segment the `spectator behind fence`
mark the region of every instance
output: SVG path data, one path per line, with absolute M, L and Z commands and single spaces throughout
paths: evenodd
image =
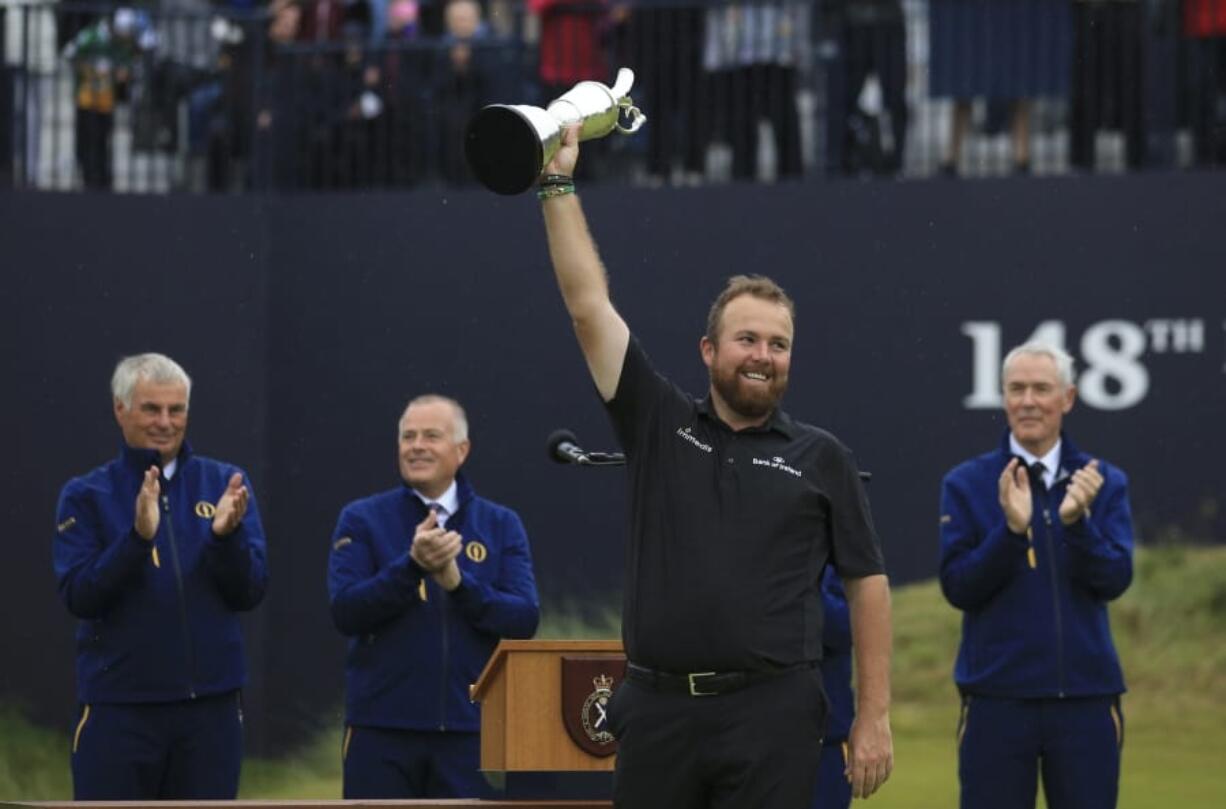
M 760 124 L 763 119 L 770 121 L 775 153 L 775 176 L 780 179 L 799 177 L 803 170 L 797 102 L 800 68 L 809 64 L 810 8 L 806 4 L 784 0 L 747 3 L 720 3 L 707 7 L 703 66 L 714 78 L 715 127 L 732 145 L 732 176 L 737 179 L 756 179 L 761 169 L 758 165 Z
M 242 469 L 195 454 L 186 441 L 191 381 L 178 363 L 159 353 L 123 358 L 112 377 L 113 412 L 124 439 L 119 457 L 65 484 L 58 501 L 53 555 L 59 595 L 77 619 L 77 688 L 80 712 L 70 747 L 74 801 L 233 800 L 237 794 L 243 746 L 241 689 L 246 677 L 239 613 L 253 609 L 263 598 L 267 582 L 264 535 L 249 483 Z
M 321 92 L 318 60 L 304 58 L 285 49 L 301 39 L 302 22 L 307 6 L 295 0 L 273 0 L 270 6 L 271 17 L 267 29 L 267 60 L 261 75 L 262 83 L 256 92 L 259 109 L 256 119 L 255 185 L 262 189 L 291 190 L 309 185 L 311 158 L 321 130 L 316 121 L 318 105 L 316 98 Z
M 398 422 L 400 485 L 346 505 L 332 535 L 328 583 L 333 621 L 350 642 L 346 663 L 346 729 L 342 748 L 345 799 L 490 798 L 495 794 L 479 772 L 479 711 L 468 694 L 500 638 L 530 638 L 539 622 L 539 606 L 526 530 L 514 511 L 480 497 L 460 470 L 470 451 L 467 420 L 461 406 L 452 399 L 429 394 L 411 400 Z
M 1132 578 L 1132 524 L 1126 477 L 1121 470 L 1076 448 L 1061 427 L 1075 400 L 1073 360 L 1061 349 L 1033 341 L 1009 351 L 1002 368 L 1004 408 L 1009 427 L 997 449 L 967 461 L 950 471 L 942 482 L 940 580 L 946 599 L 963 613 L 963 630 L 954 674 L 962 699 L 958 736 L 961 809 L 1034 809 L 1040 774 L 1049 809 L 1113 809 L 1116 804 L 1124 729 L 1120 698 L 1125 685 L 1108 623 L 1107 603 L 1125 592 Z
M 1068 98 L 1071 71 L 1072 41 L 1071 7 L 1068 0 L 930 0 L 929 40 L 930 66 L 929 92 L 933 98 L 953 98 L 950 141 L 939 170 L 946 176 L 954 176 L 962 170 L 963 145 L 971 124 L 972 101 L 984 98 L 989 104 L 1006 103 L 1010 106 L 1010 131 L 1012 170 L 1020 175 L 1030 173 L 1030 128 L 1032 100 L 1039 97 Z
M 1070 123 L 1070 164 L 1082 170 L 1094 170 L 1096 163 L 1096 135 L 1103 130 L 1117 130 L 1123 133 L 1126 143 L 1125 159 L 1128 167 L 1135 170 L 1144 165 L 1147 148 L 1146 74 L 1144 57 L 1145 9 L 1141 0 L 1075 0 L 1072 4 L 1075 35 Z
M 828 170 L 853 175 L 868 172 L 893 176 L 901 171 L 908 123 L 906 96 L 907 70 L 904 18 L 900 0 L 825 0 L 819 4 L 822 16 L 818 27 L 824 40 L 822 54 L 825 65 L 827 110 L 826 143 L 826 166 Z
M 394 99 L 388 97 L 380 58 L 383 48 L 382 42 L 372 47 L 372 4 L 354 3 L 347 6 L 341 27 L 343 50 L 340 64 L 335 76 L 340 110 L 335 133 L 335 166 L 332 184 L 342 188 L 362 188 L 386 182 L 389 176 L 392 145 L 391 114 L 390 106 Z
M 1205 166 L 1226 166 L 1226 0 L 1185 0 L 1183 28 L 1187 65 L 1187 118 L 1194 137 L 1196 163 Z
M 445 33 L 441 43 L 442 47 L 432 73 L 432 91 L 433 111 L 436 118 L 436 148 L 431 151 L 438 155 L 438 169 L 443 179 L 452 184 L 460 185 L 473 182 L 464 153 L 465 131 L 470 120 L 482 106 L 495 101 L 495 65 L 491 63 L 491 51 L 483 45 L 490 43 L 491 37 L 477 0 L 447 0 L 444 12 Z
M 390 0 L 387 6 L 387 20 L 384 28 L 385 32 L 385 38 L 388 43 L 412 41 L 417 38 L 419 27 L 419 5 L 416 0 Z
M 607 58 L 609 29 L 612 23 L 607 0 L 528 0 L 527 10 L 539 20 L 538 63 L 537 75 L 541 106 L 545 106 L 581 81 L 591 80 L 612 84 L 612 72 Z M 591 178 L 598 174 L 593 170 L 613 141 L 608 139 L 590 141 L 589 158 L 580 177 Z M 625 13 L 625 7 L 619 5 L 618 12 Z
M 624 64 L 634 69 L 637 81 L 631 95 L 650 120 L 644 129 L 647 139 L 646 171 L 652 184 L 668 182 L 676 169 L 681 171 L 687 182 L 699 182 L 705 170 L 706 151 L 711 132 L 710 105 L 712 101 L 709 83 L 704 77 L 702 68 L 704 8 L 698 4 L 662 5 L 648 1 L 630 4 L 628 12 L 619 10 L 618 17 L 627 14 L 618 37 L 620 47 L 616 49 L 618 66 Z
M 134 66 L 142 48 L 152 47 L 151 31 L 147 14 L 127 8 L 120 8 L 81 29 L 65 48 L 64 55 L 72 66 L 75 77 L 75 155 L 83 184 L 87 189 L 110 190 L 113 180 L 113 136 L 115 107 L 125 96 Z

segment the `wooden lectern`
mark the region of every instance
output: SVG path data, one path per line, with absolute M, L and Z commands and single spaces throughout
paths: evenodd
M 607 660 L 617 671 L 616 679 L 620 682 L 625 663 L 621 642 L 613 640 L 572 641 L 554 640 L 503 640 L 495 650 L 476 683 L 470 686 L 470 697 L 481 704 L 481 769 L 488 771 L 513 772 L 542 771 L 612 771 L 616 757 L 592 755 L 571 739 L 564 721 L 562 671 L 564 659 Z

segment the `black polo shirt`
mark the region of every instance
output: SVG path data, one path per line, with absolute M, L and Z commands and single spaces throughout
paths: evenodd
M 649 668 L 674 672 L 754 670 L 818 660 L 821 655 L 822 614 L 819 581 L 823 567 L 830 560 L 845 580 L 884 572 L 884 563 L 863 487 L 850 451 L 829 433 L 799 422 L 777 410 L 764 426 L 735 432 L 718 418 L 707 400 L 695 400 L 654 371 L 636 339 L 631 338 L 615 397 L 606 404 L 628 461 L 630 521 L 626 565 L 623 637 L 629 659 Z

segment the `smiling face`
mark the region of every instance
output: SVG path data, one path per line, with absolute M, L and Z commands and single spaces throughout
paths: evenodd
M 1013 358 L 1003 373 L 1004 408 L 1010 428 L 1018 443 L 1036 456 L 1042 457 L 1054 446 L 1060 435 L 1063 415 L 1071 410 L 1075 397 L 1075 388 L 1065 383 L 1061 377 L 1055 361 L 1048 355 L 1023 353 Z
M 778 405 L 787 388 L 793 337 L 792 317 L 786 305 L 745 294 L 730 300 L 724 308 L 717 338 L 703 337 L 700 346 L 703 359 L 709 370 L 712 397 L 718 416 L 735 429 L 762 424 Z
M 470 444 L 467 439 L 456 441 L 456 415 L 453 406 L 447 401 L 434 400 L 410 405 L 401 418 L 399 439 L 399 466 L 401 476 L 410 486 L 430 498 L 440 497 L 450 485 L 469 452 Z
M 114 399 L 114 413 L 126 443 L 132 448 L 158 450 L 163 463 L 167 463 L 178 455 L 184 439 L 188 420 L 188 400 L 187 385 L 180 383 L 156 383 L 140 378 L 132 388 L 131 405 L 126 405 L 119 399 Z

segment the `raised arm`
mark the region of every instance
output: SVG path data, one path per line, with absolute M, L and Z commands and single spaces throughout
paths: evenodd
M 542 206 L 550 254 L 559 288 L 593 380 L 603 400 L 610 401 L 615 394 L 629 340 L 629 328 L 611 303 L 606 273 L 576 194 L 568 194 L 542 200 Z M 563 131 L 561 148 L 546 169 L 546 174 L 573 176 L 578 157 L 578 126 Z

